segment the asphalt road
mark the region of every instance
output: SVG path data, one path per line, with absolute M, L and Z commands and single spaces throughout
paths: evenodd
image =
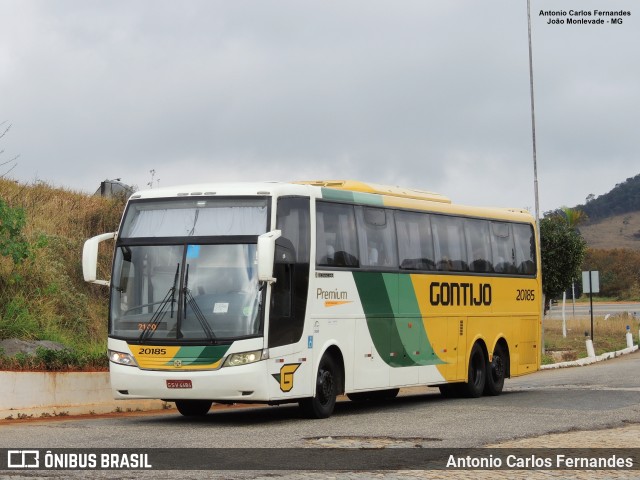
M 608 314 L 613 315 L 627 312 L 640 318 L 640 302 L 627 302 L 623 303 L 617 302 L 599 302 L 593 304 L 594 316 L 604 316 Z M 571 300 L 567 300 L 565 307 L 565 312 L 566 318 L 571 318 L 574 313 L 576 317 L 590 316 L 590 304 L 582 302 L 578 303 L 574 306 Z M 547 317 L 557 319 L 562 318 L 562 301 L 557 304 L 552 306 L 547 314 Z
M 157 447 L 304 447 L 317 445 L 326 437 L 360 439 L 365 443 L 379 438 L 398 439 L 409 438 L 423 446 L 454 448 L 476 447 L 511 439 L 579 429 L 584 430 L 618 426 L 628 422 L 640 423 L 640 353 L 636 353 L 585 367 L 543 371 L 506 381 L 505 390 L 501 396 L 475 399 L 445 399 L 433 388 L 409 389 L 392 401 L 354 403 L 347 400 L 338 403 L 334 415 L 327 420 L 309 420 L 301 418 L 297 406 L 227 408 L 215 409 L 202 419 L 183 418 L 175 410 L 151 415 L 147 414 L 29 421 L 5 421 L 0 424 L 0 448 L 37 447 L 112 447 L 116 446 Z
M 356 403 L 345 400 L 338 403 L 334 415 L 326 420 L 302 420 L 296 406 L 230 408 L 217 408 L 201 419 L 185 419 L 175 411 L 150 414 L 129 414 L 68 419 L 4 421 L 0 423 L 0 448 L 41 448 L 64 447 L 70 448 L 219 447 L 365 447 L 419 447 L 462 448 L 481 447 L 510 440 L 568 431 L 605 429 L 640 422 L 640 353 L 636 353 L 585 367 L 542 371 L 507 381 L 502 396 L 473 399 L 443 399 L 435 388 L 408 389 L 393 401 Z M 215 478 L 252 478 L 251 474 L 235 473 Z M 174 472 L 172 478 L 200 478 L 194 474 Z M 62 478 L 62 472 L 47 472 L 50 478 Z M 141 478 L 137 474 L 126 478 Z

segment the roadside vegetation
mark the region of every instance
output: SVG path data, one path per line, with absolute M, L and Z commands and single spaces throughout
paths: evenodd
M 574 318 L 571 314 L 571 308 L 568 306 L 566 313 L 567 336 L 563 338 L 562 327 L 562 320 L 546 318 L 543 320 L 545 353 L 542 360 L 546 364 L 575 360 L 587 357 L 586 340 L 589 336 L 591 331 L 591 316 L 578 316 Z M 630 331 L 634 339 L 634 344 L 638 344 L 638 333 L 640 326 L 640 318 L 626 312 L 621 314 L 613 315 L 606 318 L 602 316 L 594 316 L 594 333 L 593 344 L 596 355 L 621 350 L 627 347 L 626 340 L 627 326 L 631 327 Z
M 19 353 L 13 356 L 5 356 L 0 350 L 0 370 L 17 371 L 102 371 L 107 369 L 106 351 L 106 342 L 96 342 L 88 346 L 76 344 L 62 350 L 53 350 L 39 347 L 34 354 Z
M 640 250 L 625 248 L 615 248 L 616 244 L 613 240 L 609 249 L 589 248 L 581 233 L 582 225 L 590 219 L 582 211 L 564 207 L 553 212 L 547 212 L 540 223 L 543 277 L 543 288 L 547 301 L 562 298 L 563 292 L 567 291 L 567 298 L 572 296 L 571 286 L 575 287 L 573 291 L 578 299 L 582 298 L 581 271 L 598 271 L 600 275 L 600 284 L 599 301 L 640 301 Z
M 0 369 L 21 370 L 94 370 L 107 368 L 106 345 L 108 289 L 83 282 L 81 260 L 83 242 L 88 238 L 117 228 L 125 202 L 125 198 L 107 199 L 59 188 L 40 182 L 29 185 L 20 184 L 0 176 L 0 339 L 47 340 L 60 343 L 67 348 L 57 351 L 41 349 L 32 355 L 19 354 L 10 357 L 0 352 Z M 640 252 L 631 250 L 587 250 L 583 260 L 583 246 L 576 227 L 583 219 L 576 217 L 571 209 L 561 209 L 542 221 L 543 245 L 565 245 L 561 248 L 546 249 L 562 252 L 560 256 L 543 257 L 547 296 L 562 294 L 567 279 L 575 278 L 579 270 L 600 270 L 601 294 L 612 300 L 640 300 Z M 568 339 L 562 339 L 561 324 L 554 320 L 545 320 L 545 345 L 548 350 L 564 352 L 568 355 L 585 356 L 584 331 L 589 330 L 588 319 L 570 320 Z M 595 349 L 600 352 L 625 348 L 625 319 L 620 319 L 621 325 L 613 326 L 616 321 L 598 319 L 596 323 Z M 98 277 L 108 279 L 110 268 L 110 245 L 103 244 Z M 572 272 L 551 284 L 550 268 Z M 567 251 L 573 252 L 574 261 L 567 265 Z M 631 331 L 637 336 L 637 322 Z
M 560 296 L 571 286 L 575 279 L 580 277 L 581 268 L 586 252 L 587 246 L 577 227 L 584 217 L 581 213 L 565 207 L 555 212 L 548 213 L 540 222 L 540 241 L 542 272 L 542 289 L 545 296 L 546 308 L 551 300 Z
M 583 271 L 591 270 L 600 272 L 600 295 L 617 300 L 640 301 L 640 251 L 625 249 L 604 250 L 600 249 L 589 249 L 583 263 Z
M 97 369 L 106 367 L 106 349 L 107 289 L 87 284 L 83 280 L 81 260 L 83 242 L 89 237 L 116 229 L 124 206 L 124 198 L 106 199 L 54 187 L 42 182 L 31 185 L 24 185 L 0 177 L 0 339 L 49 340 L 63 344 L 67 349 L 56 351 L 42 349 L 32 356 L 20 355 L 10 358 L 0 353 L 0 369 Z M 110 267 L 108 254 L 102 256 L 101 275 L 107 279 Z
M 596 198 L 592 193 L 587 197 L 585 204 L 576 206 L 576 210 L 582 211 L 592 221 L 596 221 L 608 218 L 617 215 L 640 211 L 640 174 L 626 179 L 625 181 L 618 184 L 610 191 Z

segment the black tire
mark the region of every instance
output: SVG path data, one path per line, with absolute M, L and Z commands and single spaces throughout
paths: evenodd
M 466 383 L 461 384 L 462 392 L 462 396 L 469 398 L 477 398 L 482 395 L 485 387 L 487 374 L 485 355 L 483 350 L 478 343 L 475 343 L 471 351 L 468 369 L 468 379 Z
M 175 402 L 177 410 L 184 416 L 191 417 L 205 416 L 211 408 L 213 402 L 206 400 L 176 400 Z
M 487 372 L 487 376 L 484 391 L 484 395 L 495 396 L 500 395 L 503 389 L 505 379 L 508 366 L 508 356 L 505 350 L 501 345 L 497 344 L 492 355 L 492 362 L 488 365 Z
M 353 392 L 355 393 L 350 393 L 346 395 L 350 401 L 355 402 L 361 402 L 366 401 L 370 399 L 370 392 Z
M 458 398 L 462 395 L 461 388 L 463 384 L 457 383 L 452 383 L 448 384 L 439 385 L 438 387 L 442 396 L 445 398 Z
M 319 419 L 327 418 L 333 413 L 339 388 L 341 376 L 335 361 L 330 355 L 325 354 L 322 358 L 319 365 L 316 379 L 315 396 L 310 398 L 302 399 L 299 403 L 304 415 L 308 418 Z

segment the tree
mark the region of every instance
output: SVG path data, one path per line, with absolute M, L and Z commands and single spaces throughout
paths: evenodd
M 640 209 L 640 174 L 637 175 L 626 179 L 626 181 L 619 183 L 610 191 L 596 198 L 591 193 L 586 199 L 586 204 L 575 207 L 585 212 L 589 217 L 592 222 L 618 214 L 636 211 Z
M 640 251 L 625 249 L 601 250 L 603 249 L 589 249 L 585 257 L 582 269 L 586 271 L 593 270 L 600 272 L 600 295 L 607 297 L 615 297 L 619 300 L 631 300 L 638 297 L 640 293 Z
M 563 214 L 551 214 L 540 221 L 541 252 L 543 287 L 543 293 L 547 299 L 556 298 L 571 286 L 572 282 L 579 277 L 583 260 L 586 253 L 586 243 L 575 226 L 571 224 Z
M 581 210 L 568 208 L 570 207 L 563 206 L 560 210 L 561 214 L 564 216 L 564 220 L 571 229 L 576 230 L 578 226 L 584 223 L 588 220 L 588 216 Z

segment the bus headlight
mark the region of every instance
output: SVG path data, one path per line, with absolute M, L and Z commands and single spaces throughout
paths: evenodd
M 130 366 L 138 366 L 137 363 L 132 355 L 128 353 L 125 353 L 109 350 L 108 353 L 110 361 L 117 364 L 121 365 Z
M 253 351 L 239 353 L 235 353 L 228 356 L 223 366 L 228 366 L 228 367 L 244 365 L 257 362 L 264 359 L 268 359 L 268 350 L 257 350 Z

